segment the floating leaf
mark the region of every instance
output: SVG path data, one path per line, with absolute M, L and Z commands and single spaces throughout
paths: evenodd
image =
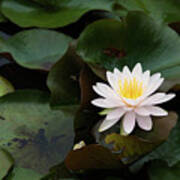
M 82 65 L 79 61 L 79 57 L 75 54 L 72 48 L 70 48 L 63 58 L 54 65 L 49 73 L 47 81 L 47 84 L 51 92 L 51 101 L 50 103 L 53 108 L 64 107 L 62 106 L 72 105 L 77 106 L 80 102 L 80 91 L 78 78 L 80 70 Z
M 149 17 L 142 13 L 138 12 L 130 12 L 123 22 L 115 20 L 109 20 L 111 19 L 97 21 L 91 24 L 84 30 L 79 39 L 77 47 L 77 51 L 80 56 L 84 59 L 84 61 L 91 65 L 96 66 L 99 68 L 104 68 L 107 70 L 112 70 L 116 67 L 120 69 L 125 65 L 132 67 L 138 62 L 142 63 L 143 69 L 150 69 L 153 73 L 157 72 L 161 72 L 165 79 L 172 81 L 179 81 L 180 74 L 180 38 L 173 30 L 166 26 L 154 21 Z
M 14 162 L 12 158 L 9 153 L 8 154 L 5 150 L 1 149 L 0 150 L 0 179 L 4 179 L 2 178 L 5 177 L 13 165 Z
M 36 69 L 49 70 L 66 52 L 68 48 L 69 44 L 69 42 L 73 40 L 72 39 L 64 34 L 60 33 L 50 30 L 36 29 L 32 29 L 34 30 L 28 30 L 22 31 L 9 38 L 7 41 L 4 41 L 4 47 L 3 45 L 1 49 L 0 47 L 0 52 L 9 52 L 13 57 L 17 63 L 24 67 L 32 69 Z
M 120 5 L 129 11 L 142 11 L 148 15 L 149 15 L 158 21 L 168 23 L 174 22 L 178 22 L 180 19 L 180 2 L 177 0 L 170 0 L 172 1 L 166 0 L 157 0 L 159 1 L 153 0 L 117 0 L 116 3 Z
M 12 85 L 8 80 L 1 76 L 0 77 L 0 96 L 2 96 L 6 94 L 10 93 L 14 91 L 14 87 Z
M 180 132 L 179 130 L 180 126 L 180 122 L 178 121 L 177 125 L 174 127 L 169 136 L 169 137 L 166 142 L 163 143 L 155 149 L 155 150 L 148 154 L 144 157 L 139 160 L 134 164 L 131 166 L 131 170 L 134 171 L 136 171 L 140 169 L 144 163 L 149 161 L 152 160 L 159 159 L 157 160 L 162 160 L 166 162 L 167 162 L 168 166 L 171 167 L 177 164 L 180 160 L 180 153 L 179 155 L 180 147 Z
M 49 4 L 43 5 L 43 6 L 33 2 L 24 0 L 3 0 L 1 6 L 1 10 L 4 16 L 5 16 L 15 23 L 22 27 L 32 27 L 34 26 L 39 27 L 52 28 L 61 27 L 67 25 L 76 21 L 85 13 L 91 10 L 111 10 L 111 6 L 113 2 L 109 0 L 93 0 L 95 1 L 87 0 L 86 1 L 82 0 L 77 1 L 75 0 L 69 0 L 57 1 L 49 7 Z
M 95 144 L 91 144 L 91 145 L 86 146 L 81 149 L 73 151 L 72 151 L 68 154 L 66 158 L 65 163 L 68 169 L 75 171 L 83 170 L 102 169 L 119 169 L 123 167 L 122 163 L 121 162 L 116 155 L 112 154 L 111 151 L 106 148 L 103 147 L 103 146 Z
M 46 93 L 40 91 L 20 90 L 2 97 L 0 100 L 0 133 L 1 131 L 0 140 L 0 146 L 7 150 L 11 153 L 14 158 L 16 163 L 19 167 L 32 169 L 37 172 L 44 173 L 48 172 L 48 169 L 52 166 L 63 161 L 65 157 L 71 148 L 73 144 L 74 135 L 73 128 L 73 119 L 71 115 L 63 113 L 62 111 L 52 111 L 49 106 L 49 95 Z
M 145 140 L 152 142 L 161 142 L 167 139 L 172 129 L 176 125 L 178 117 L 176 113 L 174 112 L 170 112 L 169 111 L 168 116 L 162 117 L 153 117 L 153 130 L 149 132 L 147 132 L 140 130 L 138 130 L 134 133 L 139 137 L 140 137 Z
M 106 144 L 111 144 L 113 145 L 113 149 L 112 150 L 116 152 L 119 152 L 120 155 L 119 156 L 124 159 L 124 163 L 129 163 L 146 153 L 152 151 L 152 149 L 157 145 L 155 144 L 143 141 L 137 137 L 135 136 L 121 136 L 120 134 L 112 133 L 113 134 L 108 134 L 105 138 L 105 140 L 104 140 Z
M 94 138 L 92 136 L 91 131 L 94 125 L 99 119 L 98 113 L 98 109 L 93 106 L 90 102 L 91 100 L 95 98 L 96 95 L 93 90 L 92 87 L 99 79 L 97 78 L 91 70 L 90 68 L 89 68 L 85 65 L 82 69 L 80 74 L 80 78 L 81 98 L 81 105 L 75 117 L 74 124 L 76 135 L 76 142 L 78 143 L 83 140 L 88 143 L 90 143 L 94 142 Z
M 166 92 L 170 90 L 178 91 L 180 88 L 180 79 L 173 79 L 175 80 L 168 79 L 170 80 L 165 80 L 165 81 L 160 88 L 160 90 L 166 91 Z
M 77 178 L 75 174 L 71 173 L 67 168 L 64 163 L 62 163 L 60 164 L 55 166 L 50 169 L 50 173 L 41 179 L 42 180 L 56 180 L 54 179 L 61 180 L 77 180 L 80 178 Z
M 4 22 L 5 20 L 5 19 L 1 13 L 0 14 L 0 23 Z
M 85 106 L 90 104 L 91 100 L 95 98 L 96 96 L 96 95 L 93 89 L 92 88 L 93 85 L 98 81 L 99 81 L 101 80 L 94 75 L 94 74 L 91 70 L 91 69 L 86 66 L 85 65 L 82 69 L 82 70 L 80 74 L 80 79 L 81 95 L 81 106 Z
M 160 180 L 158 179 L 167 180 L 179 180 L 180 174 L 180 163 L 179 163 L 176 165 L 172 167 L 168 167 L 167 164 L 162 161 L 153 161 L 153 163 L 152 161 L 148 167 L 149 180 Z
M 7 180 L 40 180 L 42 176 L 43 175 L 39 174 L 36 172 L 32 170 L 23 168 L 15 167 L 11 173 L 10 173 L 6 179 Z

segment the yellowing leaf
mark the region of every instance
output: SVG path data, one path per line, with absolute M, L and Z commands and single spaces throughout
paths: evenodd
M 14 87 L 13 86 L 8 80 L 1 76 L 0 77 L 0 96 L 2 96 L 6 94 L 14 91 Z
M 113 144 L 113 151 L 121 152 L 120 155 L 121 158 L 127 158 L 127 162 L 123 161 L 126 163 L 128 163 L 136 159 L 140 156 L 146 153 L 151 151 L 156 145 L 156 144 L 151 143 L 143 141 L 137 137 L 135 136 L 121 136 L 120 134 L 112 133 L 113 134 L 108 134 L 105 138 L 105 142 L 108 144 Z

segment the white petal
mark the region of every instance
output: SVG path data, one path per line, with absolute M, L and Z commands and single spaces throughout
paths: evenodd
M 124 66 L 123 71 L 123 76 L 129 78 L 131 78 L 131 73 L 128 67 L 126 66 Z
M 153 74 L 149 79 L 148 87 L 147 88 L 145 92 L 147 95 L 148 95 L 152 88 L 158 83 L 161 78 L 160 79 L 161 75 L 160 73 L 155 73 L 157 74 Z
M 127 112 L 124 117 L 123 120 L 122 124 L 123 126 L 124 131 L 128 134 L 130 134 L 133 130 L 135 126 L 135 113 L 131 111 L 132 112 Z
M 152 82 L 156 80 L 160 79 L 161 75 L 161 73 L 156 73 L 151 76 L 151 80 Z
M 122 74 L 119 69 L 115 68 L 114 69 L 114 74 L 119 78 L 120 78 Z
M 150 114 L 149 110 L 145 107 L 144 106 L 142 107 L 137 107 L 135 110 L 136 113 L 141 116 L 149 116 Z
M 149 87 L 155 86 L 153 85 L 158 82 L 161 78 L 161 74 L 160 73 L 157 73 L 153 74 L 150 78 L 149 83 Z
M 168 115 L 168 112 L 161 108 L 156 106 L 147 106 L 146 108 L 150 113 L 151 115 L 156 116 L 164 116 Z
M 143 87 L 146 88 L 147 88 L 148 84 L 149 84 L 150 76 L 150 71 L 148 70 L 144 72 L 142 77 Z
M 143 79 L 151 78 L 150 77 L 150 71 L 148 70 L 143 73 L 144 78 Z
M 148 96 L 154 92 L 160 87 L 164 80 L 164 78 L 159 78 L 161 79 L 155 80 L 152 82 L 152 79 L 147 90 L 145 93 L 146 96 Z
M 153 105 L 158 104 L 160 104 L 168 101 L 172 99 L 176 96 L 175 94 L 171 93 L 172 94 L 168 94 L 163 97 L 162 98 L 158 100 L 158 99 L 154 101 Z
M 105 108 L 112 108 L 119 107 L 123 105 L 120 101 L 116 101 L 113 99 L 108 99 L 98 98 L 96 99 L 91 101 L 92 104 L 98 107 Z
M 133 69 L 132 71 L 132 75 L 135 76 L 141 76 L 142 74 L 142 67 L 140 63 L 137 63 Z
M 94 91 L 101 96 L 104 97 L 108 98 L 109 97 L 115 97 L 115 95 L 118 99 L 118 95 L 117 97 L 116 95 L 112 88 L 107 85 L 103 83 L 97 83 L 96 86 L 93 86 Z
M 152 129 L 152 120 L 150 116 L 137 116 L 139 115 L 136 116 L 137 122 L 138 124 L 141 129 L 146 130 L 148 131 Z
M 153 105 L 153 104 L 162 98 L 165 97 L 165 93 L 157 93 L 145 99 L 140 105 L 141 106 Z
M 118 122 L 120 120 L 118 119 L 113 119 L 111 120 L 104 120 L 102 123 L 99 128 L 99 132 L 100 132 L 104 131 L 108 129 Z
M 134 110 L 134 108 L 132 107 L 124 106 L 123 109 L 127 112 Z
M 169 94 L 161 93 L 157 93 L 149 97 L 140 104 L 140 106 L 146 106 L 160 104 L 168 101 L 175 97 L 175 94 Z
M 123 116 L 126 111 L 122 108 L 118 108 L 114 110 L 113 110 L 107 114 L 106 119 L 107 120 L 115 119 L 119 119 Z
M 107 70 L 106 75 L 108 82 L 114 90 L 117 90 L 118 88 L 118 80 L 116 75 L 109 71 L 108 72 Z
M 134 100 L 135 99 L 130 99 L 122 97 L 123 101 L 123 103 L 124 101 L 126 105 L 127 104 L 131 106 L 135 106 L 137 104 L 137 100 L 136 99 Z

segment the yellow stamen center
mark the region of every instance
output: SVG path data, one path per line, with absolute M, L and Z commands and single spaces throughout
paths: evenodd
M 136 99 L 141 96 L 142 96 L 143 92 L 144 92 L 143 83 L 143 82 L 136 79 L 136 77 L 134 77 L 131 79 L 124 78 L 124 79 L 123 83 L 122 80 L 119 80 L 118 85 L 119 83 L 119 87 L 118 91 L 117 91 L 120 96 L 131 99 Z

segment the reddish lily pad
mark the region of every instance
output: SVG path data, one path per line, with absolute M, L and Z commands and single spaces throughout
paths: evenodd
M 135 134 L 139 137 L 147 141 L 152 142 L 160 142 L 165 141 L 168 137 L 171 131 L 175 126 L 177 122 L 178 118 L 177 114 L 174 112 L 170 112 L 169 111 L 168 116 L 163 117 L 159 117 L 153 118 L 153 130 L 149 132 L 146 132 L 141 130 L 137 130 Z
M 73 151 L 72 151 L 68 154 L 66 158 L 65 163 L 69 170 L 70 169 L 76 171 L 80 170 L 105 169 L 119 169 L 123 167 L 122 163 L 121 162 L 116 155 L 111 153 L 111 151 L 106 148 L 103 147 L 103 146 L 95 144 L 91 144 L 91 145 L 86 146 L 81 149 Z

